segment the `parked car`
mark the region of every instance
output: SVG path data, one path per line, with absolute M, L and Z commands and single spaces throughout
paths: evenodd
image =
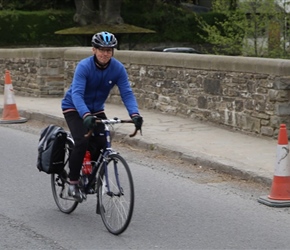
M 202 54 L 201 52 L 196 50 L 196 49 L 189 47 L 156 47 L 151 49 L 153 51 L 165 52 L 182 53 L 187 53 L 198 54 Z

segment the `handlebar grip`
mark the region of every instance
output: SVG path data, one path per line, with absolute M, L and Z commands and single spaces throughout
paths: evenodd
M 137 133 L 138 130 L 136 128 L 135 130 L 131 135 L 130 133 L 129 137 L 134 137 Z
M 135 128 L 134 132 L 131 134 L 129 134 L 129 137 L 133 137 L 136 136 L 136 135 L 138 131 L 139 130 Z M 121 120 L 122 123 L 134 123 L 133 120 Z M 142 135 L 141 129 L 140 131 L 141 135 Z

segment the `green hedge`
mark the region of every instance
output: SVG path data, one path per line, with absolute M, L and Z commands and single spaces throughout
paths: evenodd
M 183 10 L 170 5 L 162 4 L 155 5 L 152 9 L 145 11 L 146 7 L 139 5 L 139 10 L 137 4 L 132 3 L 131 5 L 124 5 L 122 11 L 125 22 L 131 24 L 142 27 L 154 30 L 157 32 L 155 35 L 151 35 L 146 37 L 146 41 L 151 42 L 165 42 L 163 41 L 178 42 L 201 43 L 203 42 L 197 34 L 201 30 L 199 30 L 197 22 L 195 13 Z
M 76 26 L 73 20 L 73 16 L 76 10 L 57 10 L 35 11 L 0 11 L 0 30 L 1 34 L 0 47 L 33 46 L 62 46 L 81 45 L 80 40 L 72 36 L 57 35 L 53 33 L 59 30 Z M 152 29 L 158 33 L 144 36 L 140 42 L 144 43 L 149 42 L 184 42 L 194 44 L 203 44 L 204 42 L 198 34 L 203 32 L 198 26 L 197 17 L 195 13 L 190 11 L 185 11 L 184 9 L 165 4 L 157 4 L 152 7 L 145 1 L 133 1 L 123 4 L 122 9 L 122 17 L 126 23 L 145 28 Z M 210 23 L 213 23 L 217 15 L 212 13 L 203 13 L 203 18 Z M 124 36 L 121 42 L 128 42 L 129 36 Z
M 145 1 L 131 1 L 122 5 L 122 16 L 127 23 L 157 31 L 155 35 L 146 36 L 142 41 L 149 42 L 185 42 L 195 44 L 202 44 L 206 42 L 198 35 L 201 34 L 205 35 L 203 30 L 198 26 L 198 18 L 202 17 L 204 21 L 212 25 L 218 20 L 222 20 L 224 18 L 221 14 L 209 12 L 197 14 L 197 13 L 184 9 L 180 7 L 178 8 L 172 5 L 160 3 L 153 6 Z
M 77 43 L 70 37 L 66 37 L 54 34 L 55 31 L 66 28 L 74 26 L 73 17 L 75 10 L 67 11 L 47 10 L 45 11 L 33 11 L 29 12 L 21 11 L 0 11 L 0 31 L 1 33 L 0 46 L 6 46 L 10 47 L 19 46 L 38 46 L 42 45 L 47 46 L 72 45 Z

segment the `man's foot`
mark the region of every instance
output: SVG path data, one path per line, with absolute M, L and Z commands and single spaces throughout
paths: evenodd
M 81 202 L 83 201 L 83 197 L 81 192 L 78 186 L 78 184 L 70 184 L 69 187 L 68 191 L 68 195 L 74 198 L 77 202 Z

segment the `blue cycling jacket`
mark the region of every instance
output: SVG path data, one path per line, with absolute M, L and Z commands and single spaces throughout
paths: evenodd
M 103 69 L 97 68 L 94 61 L 94 56 L 91 56 L 80 61 L 77 66 L 74 75 L 72 83 L 70 87 L 65 94 L 62 100 L 62 110 L 70 109 L 74 109 L 78 111 L 79 115 L 83 118 L 84 114 L 89 113 L 95 113 L 104 110 L 105 102 L 110 92 L 114 85 L 118 86 L 122 100 L 130 116 L 133 114 L 139 114 L 137 102 L 129 83 L 127 73 L 123 64 L 114 58 L 112 58 L 107 68 Z

